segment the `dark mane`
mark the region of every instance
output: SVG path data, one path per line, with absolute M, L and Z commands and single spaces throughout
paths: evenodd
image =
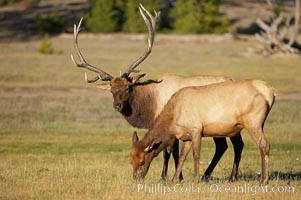
M 142 82 L 135 83 L 135 86 L 143 86 L 155 83 L 156 84 L 160 83 L 164 80 L 163 79 L 159 81 L 150 79 Z
M 132 112 L 130 116 L 125 116 L 124 114 L 125 119 L 133 126 L 139 128 L 146 128 L 148 129 L 152 127 L 154 123 L 155 119 L 155 115 L 157 107 L 157 92 L 151 83 L 158 83 L 157 81 L 149 80 L 148 81 L 142 82 L 138 85 L 135 86 L 137 87 L 133 87 L 133 91 L 130 98 L 129 105 L 131 109 Z

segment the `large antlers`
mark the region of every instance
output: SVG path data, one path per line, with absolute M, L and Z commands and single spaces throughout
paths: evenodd
M 76 53 L 81 63 L 77 63 L 74 59 L 73 55 L 71 53 L 71 58 L 74 63 L 77 67 L 81 67 L 89 70 L 94 72 L 98 74 L 94 79 L 88 80 L 87 75 L 85 72 L 85 77 L 86 81 L 90 83 L 95 82 L 100 79 L 103 81 L 110 81 L 114 78 L 112 76 L 102 70 L 91 65 L 86 62 L 82 54 L 79 49 L 78 44 L 78 37 L 80 31 L 81 31 L 80 27 L 83 19 L 82 17 L 78 25 L 79 26 L 74 25 L 74 46 L 76 50 Z
M 156 16 L 152 16 L 140 3 L 139 10 L 141 15 L 148 29 L 149 34 L 148 43 L 148 47 L 147 49 L 138 60 L 137 60 L 125 71 L 121 77 L 128 78 L 131 72 L 132 73 L 139 73 L 141 69 L 136 69 L 138 65 L 144 61 L 148 56 L 151 52 L 154 40 L 154 36 L 156 24 L 156 22 L 160 15 L 160 12 L 158 12 L 154 11 L 155 15 Z M 87 82 L 91 83 L 95 82 L 100 79 L 103 81 L 110 81 L 114 78 L 109 74 L 107 73 L 102 70 L 91 65 L 86 62 L 78 46 L 78 36 L 81 30 L 80 27 L 83 19 L 82 17 L 78 25 L 74 24 L 74 48 L 75 46 L 76 53 L 81 63 L 77 63 L 74 58 L 72 54 L 71 53 L 71 58 L 75 65 L 78 67 L 84 68 L 94 72 L 98 74 L 94 79 L 88 80 L 86 72 L 85 74 L 85 78 Z M 144 11 L 150 19 L 150 20 L 145 16 Z
M 136 67 L 146 59 L 151 52 L 154 40 L 154 35 L 156 26 L 156 22 L 160 15 L 160 12 L 156 13 L 158 12 L 154 11 L 155 15 L 156 16 L 153 16 L 144 8 L 142 4 L 140 4 L 139 9 L 141 15 L 143 19 L 144 20 L 149 32 L 148 44 L 148 48 L 147 49 L 142 56 L 131 65 L 122 76 L 123 77 L 129 77 L 130 73 L 139 73 L 140 71 L 140 69 L 136 69 Z M 151 21 L 151 22 L 148 20 L 144 13 L 144 12 L 147 14 Z

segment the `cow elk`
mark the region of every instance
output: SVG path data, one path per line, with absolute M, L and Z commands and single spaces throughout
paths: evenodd
M 80 63 L 77 63 L 71 54 L 71 58 L 77 67 L 83 68 L 96 73 L 96 77 L 92 79 L 88 79 L 85 72 L 85 78 L 88 83 L 93 83 L 99 80 L 104 81 L 108 83 L 105 87 L 109 88 L 113 96 L 113 106 L 116 111 L 120 112 L 130 125 L 134 126 L 132 127 L 151 129 L 154 124 L 156 119 L 161 112 L 167 102 L 173 94 L 182 88 L 189 86 L 201 86 L 220 82 L 231 81 L 231 78 L 220 76 L 195 76 L 185 77 L 173 75 L 164 75 L 155 80 L 139 81 L 145 74 L 140 74 L 134 77 L 129 76 L 132 73 L 139 73 L 141 69 L 137 69 L 138 65 L 144 61 L 150 54 L 153 46 L 156 21 L 160 14 L 155 12 L 154 17 L 140 4 L 139 11 L 148 29 L 149 35 L 148 46 L 145 52 L 123 73 L 118 77 L 114 77 L 102 70 L 87 63 L 82 54 L 78 46 L 78 37 L 82 20 L 82 18 L 79 23 L 78 26 L 74 25 L 74 46 Z M 203 179 L 208 180 L 214 168 L 227 148 L 227 143 L 225 138 L 214 138 L 216 150 L 212 161 L 205 173 Z M 235 155 L 232 173 L 231 172 L 230 180 L 235 180 L 237 177 L 237 172 L 243 146 L 243 142 L 240 133 L 230 138 L 234 147 Z M 169 146 L 169 148 L 164 149 L 164 163 L 162 173 L 162 178 L 165 179 L 167 173 L 169 156 L 172 154 L 174 158 L 176 167 L 178 162 L 178 140 L 174 140 L 174 144 Z
M 257 80 L 245 80 L 243 81 L 236 81 L 213 84 L 208 86 L 188 87 L 182 89 L 175 93 L 168 102 L 158 117 L 153 127 L 145 135 L 143 139 L 139 141 L 137 133 L 133 133 L 131 157 L 131 162 L 133 166 L 133 177 L 136 179 L 144 178 L 153 159 L 156 156 L 164 149 L 169 148 L 171 143 L 176 139 L 183 140 L 183 146 L 181 152 L 177 169 L 172 182 L 178 182 L 180 173 L 185 159 L 192 145 L 193 148 L 194 168 L 194 178 L 195 182 L 199 182 L 199 165 L 201 142 L 202 137 L 233 137 L 245 127 L 260 150 L 262 162 L 262 169 L 261 184 L 268 184 L 268 172 L 269 144 L 264 135 L 263 128 L 266 119 L 272 107 L 275 98 L 274 89 L 267 85 L 265 82 Z

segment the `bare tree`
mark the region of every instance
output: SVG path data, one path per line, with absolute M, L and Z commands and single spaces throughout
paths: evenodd
M 262 20 L 258 18 L 256 22 L 263 31 L 259 34 L 256 34 L 256 38 L 264 44 L 264 48 L 260 51 L 265 54 L 276 54 L 280 53 L 289 54 L 300 54 L 300 49 L 295 46 L 297 37 L 299 32 L 300 22 L 300 0 L 295 0 L 295 10 L 294 23 L 295 24 L 291 25 L 291 16 L 287 17 L 286 21 L 282 14 L 275 18 L 270 25 L 269 25 Z
M 297 36 L 299 32 L 300 22 L 300 18 L 301 6 L 300 4 L 301 0 L 295 0 L 295 20 L 294 27 L 293 36 L 292 36 L 290 41 L 289 44 L 292 45 L 296 40 Z

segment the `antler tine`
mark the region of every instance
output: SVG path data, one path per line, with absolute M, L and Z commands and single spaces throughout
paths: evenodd
M 101 79 L 100 75 L 98 75 L 92 79 L 88 79 L 87 73 L 85 71 L 85 81 L 89 83 L 93 83 L 100 79 Z
M 96 77 L 90 80 L 88 80 L 87 76 L 85 73 L 85 78 L 88 83 L 92 83 L 95 82 L 100 79 L 103 81 L 109 81 L 113 79 L 113 77 L 107 73 L 102 70 L 91 65 L 87 63 L 82 54 L 78 46 L 78 36 L 81 30 L 80 28 L 83 18 L 81 18 L 78 25 L 74 24 L 74 45 L 76 52 L 77 55 L 81 63 L 77 63 L 74 58 L 72 54 L 71 53 L 71 58 L 74 64 L 78 67 L 84 68 L 94 72 L 98 74 Z
M 160 12 L 161 14 L 160 10 L 158 13 L 155 11 L 154 10 L 155 16 L 153 16 L 145 9 L 141 3 L 140 2 L 140 6 L 139 9 L 142 16 L 145 22 L 147 21 L 147 20 L 145 16 L 141 10 L 141 9 L 148 15 L 151 20 L 152 24 L 151 22 L 151 27 L 153 31 L 155 31 L 156 23 L 159 17 L 160 17 Z M 154 37 L 154 34 L 151 35 Z M 149 22 L 146 23 L 149 24 Z
M 123 75 L 128 77 L 132 72 L 135 73 L 139 73 L 140 71 L 140 69 L 136 69 L 138 65 L 144 61 L 148 56 L 151 52 L 154 41 L 154 37 L 156 25 L 156 22 L 160 15 L 160 12 L 156 13 L 158 12 L 154 11 L 155 15 L 156 16 L 153 16 L 144 8 L 142 4 L 140 4 L 139 9 L 139 11 L 148 29 L 149 34 L 148 43 L 148 47 L 141 57 L 138 58 L 126 71 Z M 145 16 L 144 12 L 147 14 L 150 19 L 150 20 Z

